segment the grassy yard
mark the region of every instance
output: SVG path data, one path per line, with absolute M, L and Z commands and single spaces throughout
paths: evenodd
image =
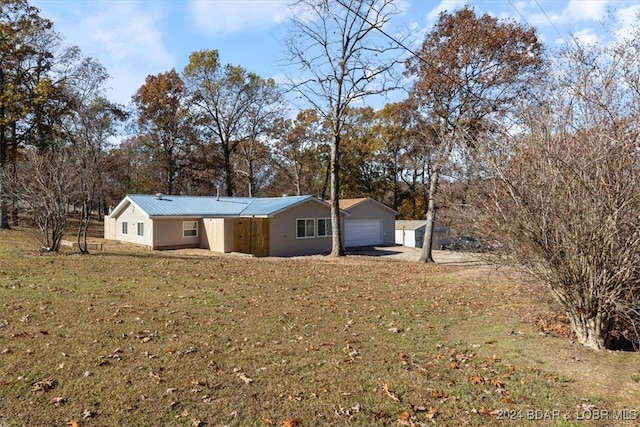
M 640 354 L 617 352 L 594 353 L 572 342 L 554 307 L 537 288 L 486 266 L 423 265 L 377 257 L 305 257 L 288 259 L 217 256 L 186 251 L 147 252 L 134 247 L 107 245 L 103 251 L 86 256 L 69 253 L 54 255 L 37 253 L 32 229 L 0 230 L 0 426 L 391 426 L 532 425 L 571 426 L 586 423 L 575 418 L 603 418 L 588 425 L 636 425 L 640 415 Z

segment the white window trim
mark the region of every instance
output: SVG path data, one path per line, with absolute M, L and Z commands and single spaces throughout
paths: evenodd
M 317 218 L 316 221 L 316 234 L 318 238 L 323 238 L 332 237 L 332 233 L 320 235 L 320 229 L 319 224 L 320 220 L 324 220 L 326 225 L 328 223 L 332 227 L 331 218 Z M 326 227 L 325 225 L 325 230 L 322 231 L 326 233 Z
M 121 232 L 123 235 L 127 235 L 128 233 L 128 221 L 123 221 L 121 227 Z
M 194 221 L 183 221 L 182 224 L 182 228 L 183 238 L 197 238 L 199 234 L 199 228 L 198 221 L 196 220 Z M 186 230 L 187 231 L 192 231 L 195 230 L 195 235 L 185 235 Z M 189 224 L 187 225 L 195 224 L 195 228 L 185 228 L 185 225 Z
M 296 229 L 295 231 L 296 239 L 310 239 L 315 238 L 317 237 L 317 233 L 316 224 L 315 218 L 296 218 L 296 222 L 295 225 Z M 311 236 L 307 236 L 306 233 L 306 229 L 307 221 L 313 221 L 314 227 L 313 235 Z M 298 235 L 298 222 L 300 221 L 304 221 L 305 223 L 305 236 L 302 236 L 302 237 Z
M 143 237 L 144 237 L 144 224 L 145 226 L 144 222 L 137 222 L 136 225 L 136 236 Z M 142 225 L 142 234 L 140 234 L 140 225 Z

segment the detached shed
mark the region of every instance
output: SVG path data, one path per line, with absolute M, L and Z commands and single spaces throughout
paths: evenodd
M 395 223 L 395 244 L 410 247 L 421 248 L 423 245 L 426 226 L 426 220 L 397 220 Z M 449 242 L 449 227 L 435 225 L 432 241 L 432 246 L 434 249 L 438 249 Z
M 358 198 L 356 199 L 345 199 L 339 200 L 340 209 L 346 211 L 349 215 L 344 222 L 344 247 L 372 246 L 381 245 L 394 245 L 394 225 L 397 212 L 383 204 L 371 198 Z
M 173 196 L 160 195 L 127 195 L 105 219 L 105 238 L 147 246 L 150 250 L 188 248 L 204 248 L 223 253 L 238 252 L 262 256 L 291 256 L 330 253 L 331 249 L 331 236 L 330 205 L 312 196 L 303 196 L 263 198 Z

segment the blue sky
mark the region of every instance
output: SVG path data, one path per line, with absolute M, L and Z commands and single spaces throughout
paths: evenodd
M 79 46 L 85 56 L 96 58 L 106 67 L 111 77 L 108 95 L 111 100 L 127 104 L 147 75 L 162 73 L 174 68 L 180 72 L 186 64 L 190 53 L 202 49 L 218 49 L 222 62 L 240 66 L 263 77 L 277 77 L 284 72 L 279 63 L 283 56 L 280 40 L 286 35 L 286 24 L 290 11 L 285 0 L 49 0 L 31 0 L 30 3 L 41 10 L 41 16 L 51 19 L 67 44 Z M 498 0 L 488 1 L 466 0 L 399 0 L 398 5 L 403 11 L 395 25 L 412 32 L 417 40 L 422 40 L 420 35 L 432 29 L 439 13 L 444 10 L 453 11 L 469 3 L 479 12 L 516 20 L 536 27 L 545 43 L 552 48 L 571 41 L 572 36 L 583 41 L 604 43 L 626 32 L 635 23 L 640 6 L 640 0 Z M 615 34 L 608 33 L 603 21 L 614 21 Z

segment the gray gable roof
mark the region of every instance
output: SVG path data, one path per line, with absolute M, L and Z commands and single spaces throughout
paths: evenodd
M 219 217 L 234 216 L 271 216 L 281 211 L 308 200 L 315 200 L 320 203 L 325 204 L 310 195 L 264 198 L 195 196 L 177 196 L 165 195 L 161 196 L 134 194 L 127 196 L 113 211 L 110 216 L 115 216 L 131 202 L 150 217 L 167 216 Z

